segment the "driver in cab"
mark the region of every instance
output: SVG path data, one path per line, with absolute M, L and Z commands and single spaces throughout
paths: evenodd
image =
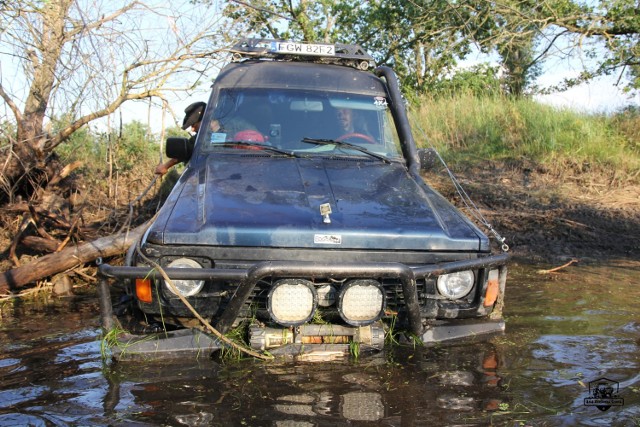
M 336 111 L 336 115 L 340 129 L 340 136 L 336 139 L 339 141 L 344 141 L 356 143 L 360 143 L 364 141 L 368 143 L 376 143 L 368 129 L 366 122 L 362 117 L 359 112 L 349 108 L 338 108 Z

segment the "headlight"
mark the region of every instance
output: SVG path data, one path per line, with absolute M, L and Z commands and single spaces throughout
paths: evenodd
M 307 322 L 313 317 L 317 304 L 317 295 L 312 282 L 301 279 L 284 279 L 275 283 L 269 292 L 268 301 L 268 309 L 271 316 L 274 321 L 282 325 L 289 326 L 295 326 L 303 324 Z
M 440 294 L 449 299 L 459 299 L 467 295 L 473 287 L 475 281 L 475 277 L 472 271 L 466 270 L 467 271 L 462 271 L 439 276 L 437 280 L 437 289 Z
M 204 280 L 171 280 L 181 295 L 185 297 L 192 296 L 200 292 L 204 284 Z M 186 258 L 180 258 L 172 261 L 166 268 L 203 268 L 200 264 L 194 260 Z M 169 291 L 175 295 L 177 295 L 173 288 L 169 284 L 165 282 L 165 286 Z
M 385 295 L 381 284 L 374 280 L 355 280 L 348 283 L 341 288 L 338 298 L 338 306 L 339 312 L 344 321 L 349 324 L 355 326 L 362 326 L 370 324 L 378 320 L 383 314 L 385 303 Z

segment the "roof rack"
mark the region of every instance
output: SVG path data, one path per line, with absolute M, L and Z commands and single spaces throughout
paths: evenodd
M 248 59 L 270 59 L 288 61 L 301 61 L 327 63 L 348 66 L 362 70 L 366 70 L 375 66 L 374 59 L 358 45 L 338 44 L 303 43 L 272 39 L 250 38 L 240 40 L 229 50 L 233 55 L 233 61 L 237 62 Z

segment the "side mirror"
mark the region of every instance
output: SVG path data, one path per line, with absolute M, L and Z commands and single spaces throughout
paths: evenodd
M 420 162 L 420 166 L 421 170 L 426 172 L 431 170 L 435 167 L 438 162 L 438 156 L 434 148 L 428 148 L 424 149 L 418 149 L 418 155 Z
M 193 146 L 189 142 L 188 138 L 180 137 L 168 137 L 166 140 L 165 150 L 167 157 L 177 159 L 178 161 L 185 162 L 189 160 L 193 152 Z

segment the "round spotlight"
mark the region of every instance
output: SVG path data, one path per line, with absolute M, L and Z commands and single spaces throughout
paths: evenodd
M 383 288 L 381 284 L 374 280 L 355 280 L 348 283 L 341 288 L 338 297 L 338 308 L 340 315 L 345 322 L 354 326 L 362 326 L 370 324 L 380 319 L 383 315 L 385 304 L 385 296 Z
M 268 308 L 271 318 L 279 324 L 286 326 L 297 326 L 306 323 L 313 317 L 317 304 L 318 298 L 312 282 L 300 279 L 284 279 L 275 283 L 270 290 L 268 297 Z
M 448 299 L 454 300 L 462 298 L 470 293 L 475 281 L 475 277 L 472 271 L 466 270 L 467 271 L 462 271 L 439 276 L 437 280 L 437 288 L 439 293 Z
M 179 293 L 185 297 L 192 296 L 200 292 L 204 284 L 204 280 L 189 280 L 178 279 L 172 281 Z M 203 268 L 200 264 L 194 260 L 186 258 L 179 258 L 169 263 L 168 268 Z M 165 281 L 164 285 L 169 291 L 175 295 L 178 295 L 170 285 Z

